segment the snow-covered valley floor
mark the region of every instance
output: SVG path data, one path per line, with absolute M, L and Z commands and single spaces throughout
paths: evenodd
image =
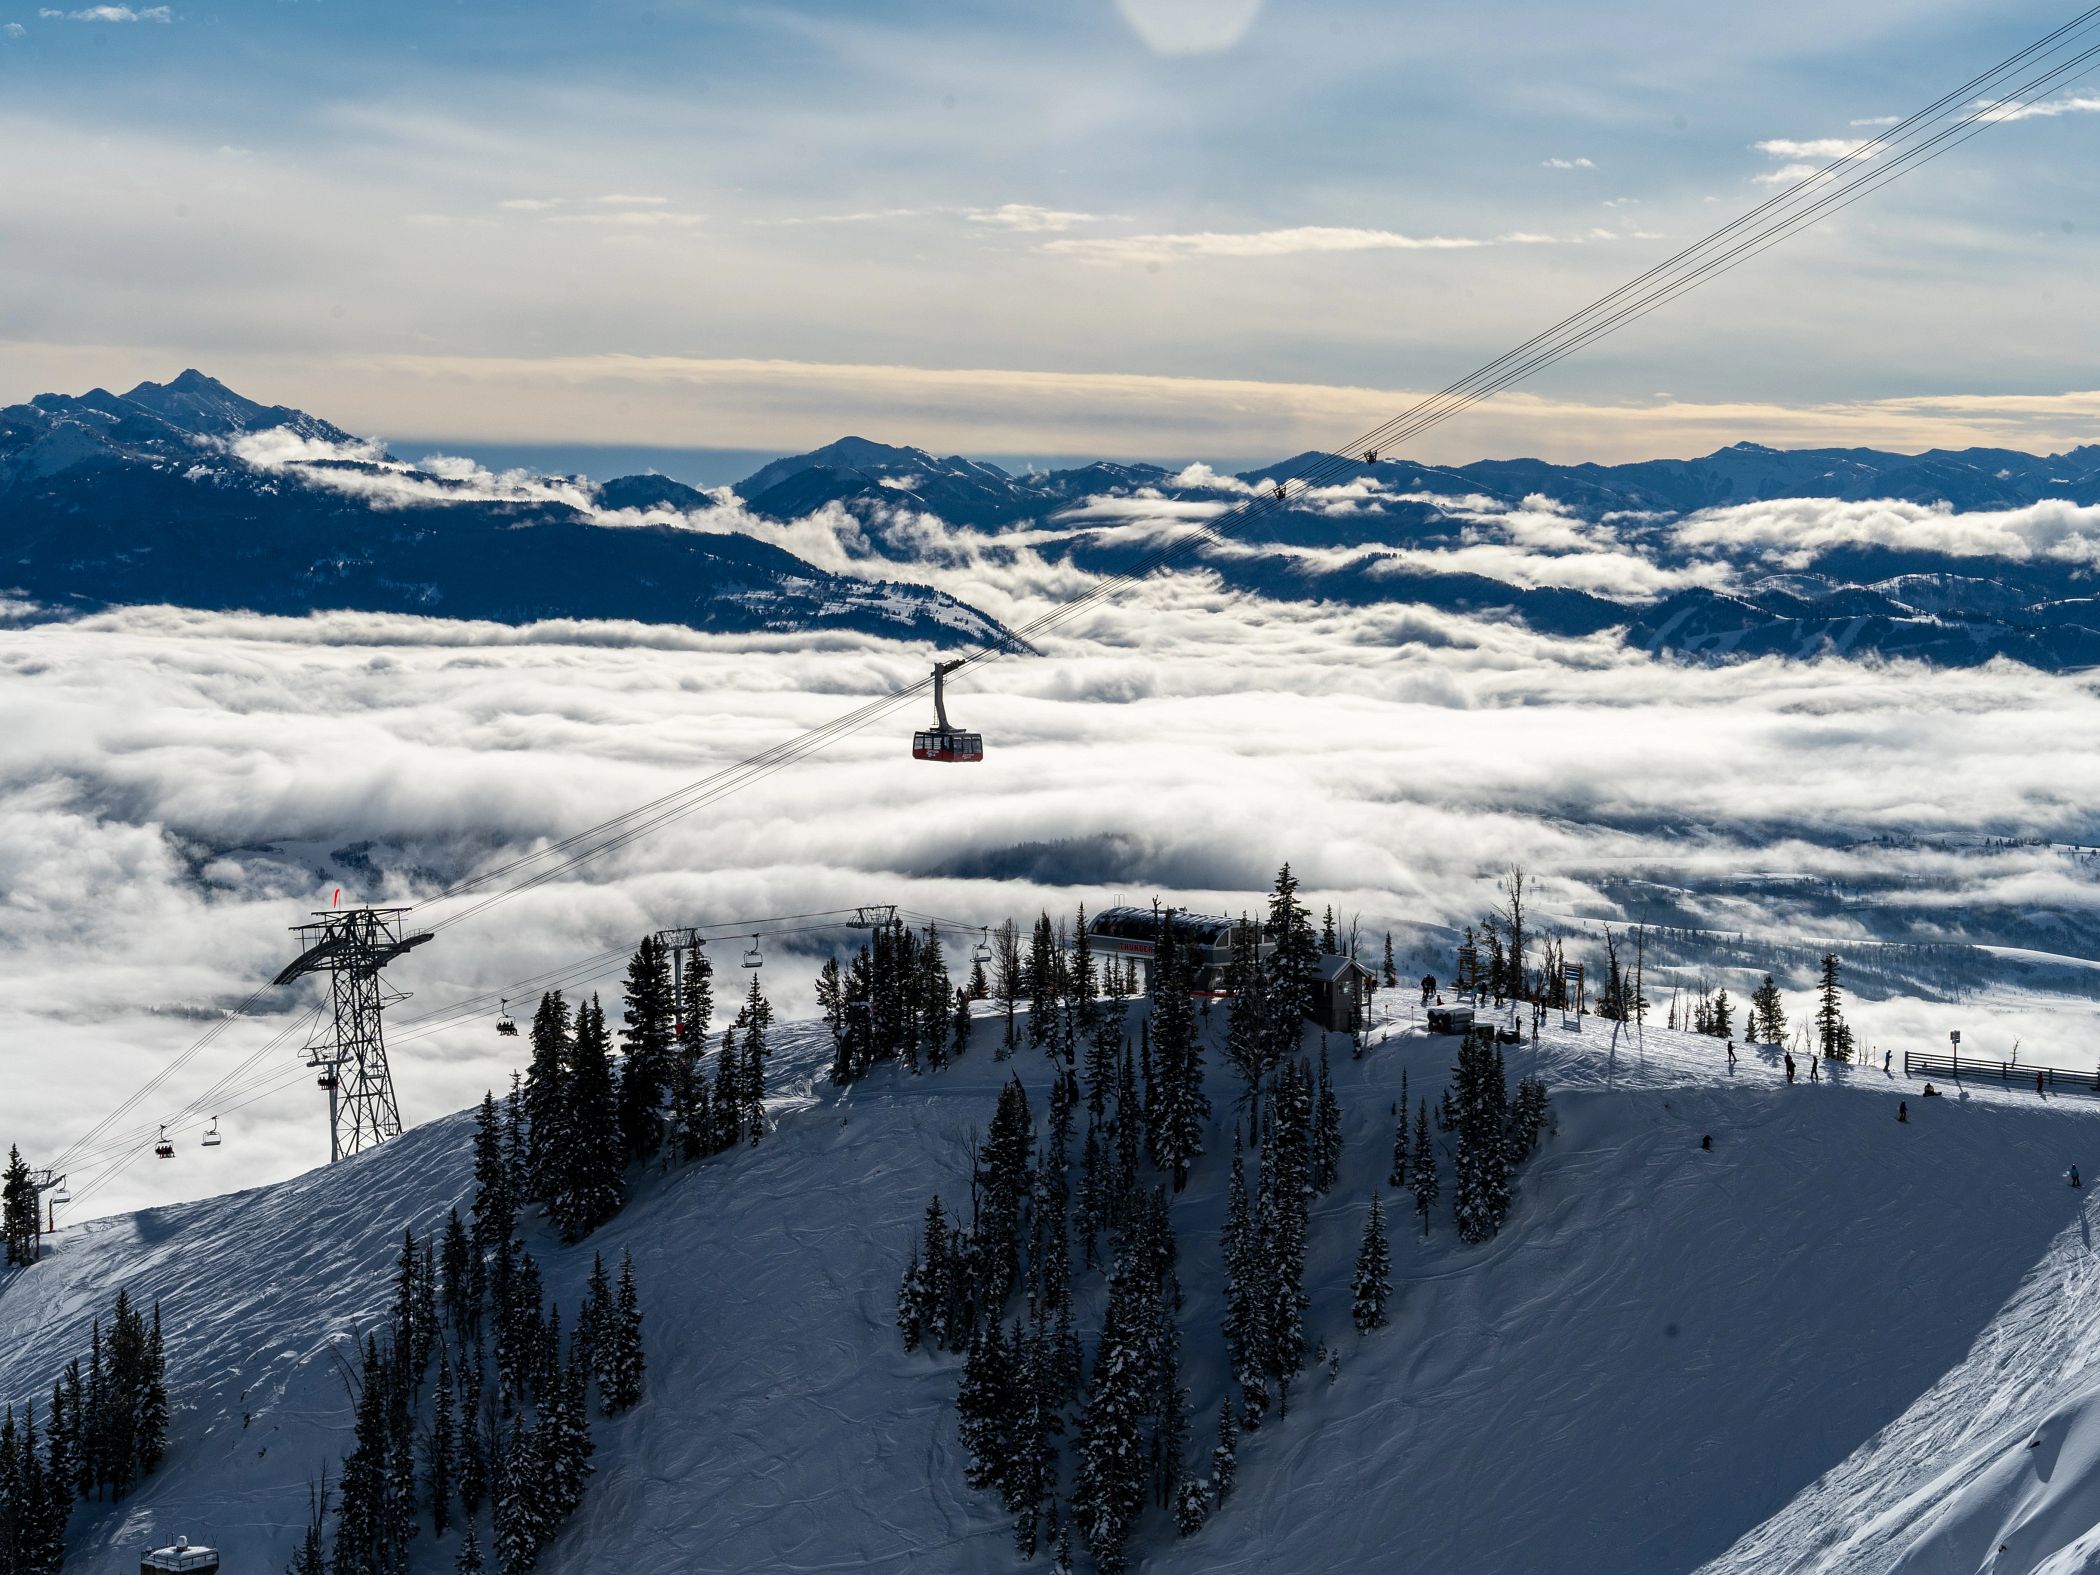
M 1757 1054 L 1729 1073 L 1718 1041 L 1649 1029 L 1644 1049 L 1596 1018 L 1565 1032 L 1553 1014 L 1538 1045 L 1509 1051 L 1511 1079 L 1536 1068 L 1553 1088 L 1555 1129 L 1523 1174 L 1509 1228 L 1484 1248 L 1461 1247 L 1443 1205 L 1425 1242 L 1395 1199 L 1393 1324 L 1363 1338 L 1349 1324 L 1348 1276 L 1370 1196 L 1385 1181 L 1400 1077 L 1435 1101 L 1456 1045 L 1395 1022 L 1358 1062 L 1337 1039 L 1334 1071 L 1347 1133 L 1340 1185 L 1315 1204 L 1307 1335 L 1340 1348 L 1339 1374 L 1308 1373 L 1284 1418 L 1243 1439 L 1235 1496 L 1192 1540 L 1151 1511 L 1133 1548 L 1149 1571 L 2073 1571 L 2100 1566 L 2100 1277 L 2083 1200 L 2061 1173 L 2100 1167 L 2100 1099 L 1985 1088 L 1926 1102 L 1915 1083 L 1862 1068 L 1792 1087 Z M 844 1091 L 822 1079 L 829 1048 L 813 1025 L 787 1029 L 773 1058 L 778 1128 L 761 1146 L 637 1180 L 628 1209 L 579 1248 L 530 1229 L 552 1296 L 571 1309 L 595 1252 L 633 1251 L 647 1320 L 648 1390 L 636 1411 L 597 1427 L 597 1476 L 541 1567 L 554 1573 L 1013 1569 L 1009 1525 L 994 1499 L 964 1486 L 954 1423 L 955 1358 L 902 1351 L 893 1323 L 895 1285 L 929 1193 L 965 1197 L 967 1153 L 1007 1075 L 1019 1072 L 1042 1119 L 1049 1069 L 1037 1055 L 995 1062 L 996 1023 L 980 1020 L 972 1053 L 946 1072 L 913 1079 L 891 1067 Z M 308 1481 L 347 1447 L 350 1342 L 381 1321 L 401 1229 L 435 1226 L 468 1191 L 467 1119 L 453 1116 L 343 1164 L 272 1187 L 95 1222 L 63 1232 L 43 1264 L 0 1280 L 0 1399 L 38 1399 L 120 1284 L 165 1307 L 175 1414 L 169 1461 L 124 1503 L 77 1510 L 69 1570 L 128 1572 L 148 1536 L 210 1539 L 239 1572 L 282 1569 L 305 1511 Z M 1187 1300 L 1180 1320 L 1198 1451 L 1207 1449 L 1222 1388 L 1219 1252 L 1234 1081 L 1211 1054 L 1213 1145 L 1173 1208 Z M 425 1532 L 416 1567 L 449 1570 L 451 1544 Z M 1101 1279 L 1082 1280 L 1088 1346 L 1099 1319 Z

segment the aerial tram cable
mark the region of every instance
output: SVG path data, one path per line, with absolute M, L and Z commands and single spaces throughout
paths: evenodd
M 1341 452 L 1373 454 L 1406 440 L 1656 309 L 1935 157 L 2009 115 L 2024 96 L 2047 92 L 2090 70 L 2098 50 L 2085 50 L 1983 103 L 1886 164 L 1869 164 L 1978 88 L 2033 60 L 2045 59 L 2092 32 L 2100 13 L 2097 5 L 2002 62 L 1674 256 L 1358 438 Z M 1355 469 L 1355 458 L 1330 457 L 1141 556 L 1136 564 L 961 659 L 946 663 L 929 679 L 871 701 L 858 710 L 585 832 L 462 883 L 455 893 L 604 832 L 611 834 L 544 874 L 548 880 L 739 789 L 860 728 L 949 674 L 1000 659 L 1197 547 L 1289 503 L 1293 484 L 1302 492 Z M 1761 230 L 1739 233 L 1772 214 L 1780 216 Z
M 1341 453 L 1376 455 L 1657 309 L 2006 119 L 2027 103 L 2092 71 L 2098 50 L 2087 49 L 1985 102 L 1887 163 L 1868 165 L 1983 86 L 2060 52 L 2090 31 L 2100 12 L 2097 5 L 1695 244 L 1363 435 Z M 570 857 L 432 927 L 461 922 L 509 896 L 536 887 L 769 775 L 876 721 L 934 684 L 930 677 L 869 701 L 849 713 L 579 833 L 455 883 L 428 902 L 475 891 L 561 852 Z M 1170 540 L 1127 569 L 949 665 L 950 673 L 1000 660 L 1187 553 L 1287 504 L 1291 497 L 1355 469 L 1356 460 L 1331 456 Z M 251 1009 L 269 987 L 250 995 L 74 1143 L 68 1154 L 96 1138 Z M 1776 220 L 1748 236 L 1737 233 L 1776 215 Z

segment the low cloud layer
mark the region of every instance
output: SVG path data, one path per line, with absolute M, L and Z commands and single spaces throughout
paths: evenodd
M 444 935 L 397 971 L 411 1014 L 677 924 L 894 901 L 971 926 L 1048 907 L 1165 895 L 1236 911 L 1290 858 L 1315 902 L 1403 936 L 1477 916 L 1512 859 L 1541 874 L 1541 922 L 1579 936 L 1616 910 L 1616 883 L 1633 876 L 1685 894 L 1707 923 L 1841 945 L 1866 922 L 1857 902 L 1807 935 L 1744 876 L 1939 893 L 1954 928 L 1993 911 L 2091 913 L 2091 876 L 2056 849 L 1978 850 L 1982 835 L 2090 840 L 2100 769 L 2086 743 L 2100 725 L 2093 683 L 2020 671 L 1761 662 L 1719 671 L 1652 663 L 1607 637 L 1569 641 L 1414 607 L 1286 608 L 1237 598 L 1199 572 L 1096 610 L 1037 657 L 993 663 L 950 697 L 957 718 L 986 732 L 991 755 L 977 772 L 945 772 L 909 761 L 904 715 L 592 866 L 586 878 L 524 895 Z M 919 677 L 929 653 L 855 635 L 751 641 L 613 623 L 502 627 L 366 614 L 286 619 L 144 609 L 0 632 L 0 933 L 12 988 L 0 1015 L 0 1071 L 18 1136 L 75 1132 L 288 956 L 288 927 L 343 885 L 347 900 L 412 900 L 464 870 L 573 832 Z M 318 1096 L 303 1082 L 238 1113 L 223 1153 L 124 1176 L 95 1205 L 134 1203 L 263 1179 L 315 1162 L 321 1135 Z M 459 1106 L 505 1076 L 515 1050 L 481 1019 L 403 1044 L 398 1071 L 410 1120 Z M 234 1029 L 167 1093 L 178 1106 L 264 1045 L 281 1017 Z M 769 946 L 765 983 L 789 1014 L 808 1010 L 818 937 Z M 998 585 L 1016 616 L 1070 593 L 975 559 L 957 542 L 951 575 Z M 1862 1005 L 1867 1030 L 1932 1027 L 1935 1008 Z M 2071 1030 L 2030 1002 L 2029 1047 Z M 1563 528 L 1544 512 L 1519 528 L 1544 538 Z M 2001 1019 L 1974 1011 L 1970 1033 L 1987 1039 Z M 289 1044 L 265 1064 L 298 1071 Z

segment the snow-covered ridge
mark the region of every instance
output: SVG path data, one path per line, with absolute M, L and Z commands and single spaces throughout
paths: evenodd
M 2100 1104 L 1989 1090 L 1933 1102 L 1874 1068 L 1794 1087 L 1756 1053 L 1729 1076 L 1717 1041 L 1650 1029 L 1645 1047 L 1594 1018 L 1566 1033 L 1552 1016 L 1540 1044 L 1511 1050 L 1511 1076 L 1538 1068 L 1553 1087 L 1558 1129 L 1524 1173 L 1509 1229 L 1484 1249 L 1461 1248 L 1444 1213 L 1425 1244 L 1395 1210 L 1393 1325 L 1363 1338 L 1349 1325 L 1347 1283 L 1365 1208 L 1386 1174 L 1400 1074 L 1434 1100 L 1455 1045 L 1398 1025 L 1361 1060 L 1334 1063 L 1347 1131 L 1341 1183 L 1314 1208 L 1308 1336 L 1339 1346 L 1339 1376 L 1310 1375 L 1287 1418 L 1243 1439 L 1235 1496 L 1191 1541 L 1150 1513 L 1134 1547 L 1147 1570 L 1585 1571 L 1977 1569 L 1983 1540 L 2017 1548 L 1990 1569 L 2077 1569 L 2092 1496 L 2090 1243 L 2063 1165 L 2095 1166 Z M 573 1302 L 594 1251 L 634 1251 L 648 1321 L 649 1393 L 636 1412 L 598 1427 L 597 1476 L 577 1517 L 541 1562 L 547 1570 L 986 1570 L 1013 1566 L 1007 1525 L 994 1500 L 964 1487 L 953 1422 L 954 1360 L 900 1351 L 891 1317 L 898 1272 L 928 1194 L 963 1195 L 969 1146 L 1010 1070 L 1021 1073 L 1040 1113 L 1048 1069 L 1038 1057 L 995 1063 L 987 1023 L 967 1058 L 921 1079 L 888 1067 L 842 1092 L 821 1079 L 829 1048 L 814 1025 L 786 1027 L 775 1055 L 778 1128 L 762 1145 L 639 1181 L 629 1209 L 575 1250 L 531 1229 L 551 1295 Z M 427 1229 L 467 1190 L 467 1121 L 454 1116 L 344 1164 L 273 1187 L 99 1222 L 63 1234 L 45 1264 L 0 1281 L 0 1397 L 35 1397 L 118 1283 L 164 1302 L 176 1414 L 169 1463 L 125 1504 L 79 1509 L 71 1568 L 116 1572 L 148 1536 L 210 1538 L 234 1568 L 281 1568 L 315 1474 L 341 1456 L 351 1412 L 331 1348 L 379 1320 L 400 1228 Z M 1221 1124 L 1174 1214 L 1188 1299 L 1180 1321 L 1199 1437 L 1225 1382 L 1217 1336 L 1225 1135 Z M 449 1569 L 449 1546 L 425 1534 L 415 1568 Z M 1088 1279 L 1081 1326 L 1092 1347 L 1101 1282 Z M 1235 1085 L 1211 1057 L 1208 1087 L 1223 1112 Z

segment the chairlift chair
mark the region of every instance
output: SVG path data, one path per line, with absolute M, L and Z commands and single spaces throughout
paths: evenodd
M 55 1205 L 67 1205 L 71 1203 L 72 1199 L 69 1188 L 62 1182 L 51 1195 L 50 1202 Z
M 763 964 L 763 959 L 759 944 L 759 937 L 755 933 L 752 938 L 752 946 L 744 953 L 742 961 L 744 967 L 753 969 L 760 968 Z
M 173 1159 L 175 1152 L 174 1146 L 167 1136 L 165 1124 L 159 1128 L 159 1137 L 155 1145 L 154 1151 L 157 1157 L 163 1160 Z
M 988 926 L 981 929 L 981 941 L 976 944 L 972 956 L 973 963 L 980 965 L 992 962 L 993 956 L 989 941 Z
M 221 1146 L 221 1138 L 218 1131 L 218 1117 L 214 1115 L 201 1141 L 201 1145 L 207 1148 Z
M 982 734 L 953 727 L 946 716 L 944 700 L 945 676 L 965 665 L 962 660 L 934 664 L 932 671 L 937 722 L 933 729 L 917 731 L 913 736 L 913 759 L 951 763 L 981 763 L 984 757 Z
M 500 1037 L 518 1037 L 517 1025 L 507 1012 L 507 997 L 499 1002 L 499 1017 L 496 1023 L 496 1030 Z

